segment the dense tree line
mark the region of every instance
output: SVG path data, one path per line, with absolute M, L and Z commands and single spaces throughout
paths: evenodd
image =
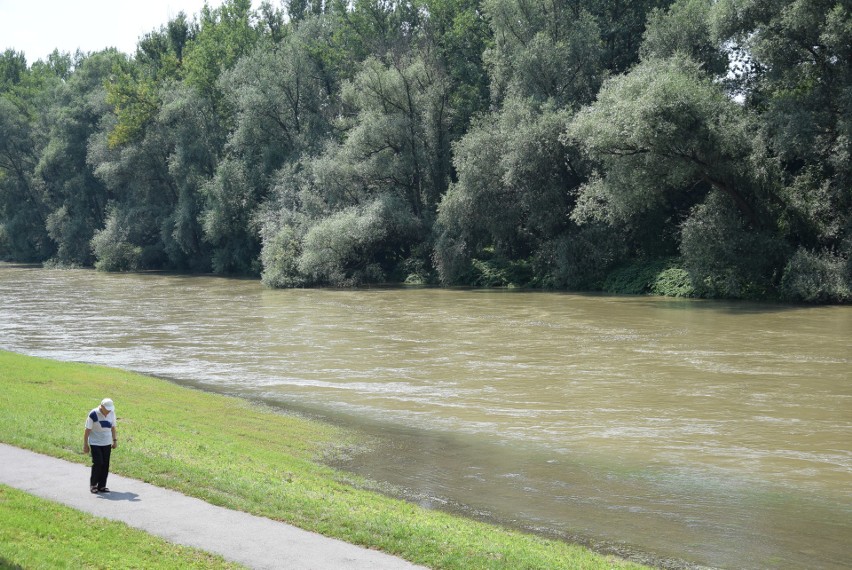
M 586 289 L 734 298 L 769 298 L 814 302 L 849 302 L 852 294 L 852 10 L 845 0 L 297 0 L 253 10 L 249 0 L 229 0 L 194 16 L 181 15 L 140 39 L 135 53 L 60 54 L 32 63 L 11 48 L 0 57 L 0 259 L 119 270 L 156 269 L 260 275 L 269 286 L 356 285 L 381 282 Z

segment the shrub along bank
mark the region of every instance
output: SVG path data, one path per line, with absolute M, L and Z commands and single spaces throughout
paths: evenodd
M 320 464 L 322 458 L 358 445 L 352 433 L 326 424 L 284 414 L 243 400 L 180 387 L 166 381 L 115 369 L 72 363 L 62 363 L 0 351 L 0 386 L 5 396 L 0 402 L 0 420 L 4 426 L 0 441 L 80 463 L 89 462 L 81 451 L 83 418 L 107 394 L 117 402 L 120 442 L 112 471 L 193 496 L 215 504 L 294 524 L 302 528 L 397 555 L 432 568 L 469 569 L 643 568 L 636 564 L 600 555 L 580 546 L 542 538 L 430 510 L 365 489 L 368 482 Z

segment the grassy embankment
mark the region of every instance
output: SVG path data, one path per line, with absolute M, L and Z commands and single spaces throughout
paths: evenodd
M 120 523 L 89 515 L 0 484 L 0 568 L 150 568 L 182 570 L 188 568 L 208 570 L 245 568 L 240 565 L 228 562 L 221 558 L 192 548 L 173 544 Z
M 212 503 L 283 521 L 353 543 L 375 548 L 433 568 L 458 569 L 558 569 L 637 568 L 641 566 L 598 554 L 579 546 L 545 539 L 430 510 L 365 489 L 364 481 L 322 465 L 319 458 L 356 444 L 349 433 L 329 425 L 283 414 L 241 400 L 184 388 L 162 380 L 114 369 L 39 359 L 0 351 L 0 425 L 0 441 L 80 463 L 89 463 L 82 453 L 82 425 L 86 413 L 107 395 L 116 400 L 120 443 L 113 460 L 113 472 L 185 493 Z

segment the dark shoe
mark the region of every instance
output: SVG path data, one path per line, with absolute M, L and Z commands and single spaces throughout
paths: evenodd
M 98 486 L 91 486 L 90 488 L 90 492 L 94 494 L 97 494 L 99 491 L 100 490 L 96 487 Z
M 109 493 L 110 491 L 110 489 L 106 487 L 100 487 L 102 488 L 97 488 L 97 492 L 102 493 Z

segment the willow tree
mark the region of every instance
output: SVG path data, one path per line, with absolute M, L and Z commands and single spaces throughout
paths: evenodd
M 237 269 L 258 271 L 262 244 L 260 214 L 270 209 L 266 204 L 281 170 L 321 152 L 333 132 L 332 122 L 339 109 L 336 96 L 340 84 L 334 72 L 325 65 L 324 55 L 334 28 L 328 18 L 306 18 L 290 29 L 280 42 L 265 41 L 220 78 L 220 88 L 233 112 L 234 125 L 216 175 L 205 188 L 207 203 L 203 217 L 206 237 L 215 247 L 214 267 L 220 271 Z
M 87 160 L 88 140 L 101 129 L 101 123 L 110 110 L 106 100 L 105 84 L 113 71 L 113 64 L 122 57 L 116 51 L 110 50 L 78 59 L 73 73 L 56 91 L 56 102 L 49 111 L 50 129 L 50 142 L 41 153 L 35 174 L 43 185 L 46 203 L 51 210 L 46 221 L 49 235 L 56 246 L 54 261 L 64 265 L 91 265 L 94 261 L 90 242 L 95 232 L 103 226 L 106 207 L 109 196 L 108 189 L 95 175 Z
M 28 261 L 43 261 L 55 254 L 56 246 L 48 235 L 47 222 L 51 207 L 42 179 L 35 172 L 42 152 L 50 141 L 50 113 L 55 104 L 56 91 L 67 78 L 72 66 L 70 57 L 55 52 L 44 61 L 40 60 L 28 67 L 24 54 L 8 48 L 0 57 L 0 158 L 0 257 Z
M 760 117 L 759 129 L 769 154 L 777 158 L 783 170 L 781 197 L 784 208 L 779 221 L 787 240 L 799 250 L 785 271 L 785 295 L 801 300 L 848 299 L 852 290 L 852 131 L 852 10 L 849 3 L 835 0 L 792 0 L 769 2 L 750 0 L 721 0 L 715 8 L 716 24 L 721 34 L 730 38 L 748 55 L 748 65 L 740 80 L 746 107 Z
M 264 184 L 270 175 L 286 163 L 298 160 L 304 154 L 312 155 L 320 152 L 324 143 L 332 135 L 332 121 L 340 110 L 335 97 L 339 89 L 339 79 L 325 66 L 321 55 L 323 47 L 327 46 L 332 29 L 327 19 L 311 18 L 303 21 L 279 42 L 263 42 L 220 78 L 220 87 L 233 112 L 233 128 L 228 141 L 228 153 L 240 157 Z
M 553 285 L 551 263 L 559 240 L 569 229 L 573 197 L 570 191 L 583 181 L 582 158 L 559 139 L 565 124 L 579 106 L 593 99 L 604 73 L 604 46 L 595 17 L 576 2 L 539 3 L 522 0 L 492 0 L 485 5 L 494 36 L 494 46 L 484 56 L 489 65 L 492 97 L 498 110 L 480 118 L 454 148 L 454 162 L 458 177 L 441 202 L 434 258 L 443 283 L 473 282 L 487 284 L 546 282 Z
M 449 177 L 449 118 L 451 114 L 446 76 L 422 58 L 404 57 L 387 65 L 374 58 L 367 60 L 352 82 L 345 85 L 343 95 L 344 103 L 354 111 L 342 142 L 330 142 L 321 155 L 306 161 L 298 173 L 289 172 L 279 181 L 274 204 L 279 204 L 274 223 L 267 228 L 267 244 L 271 247 L 280 242 L 279 234 L 298 232 L 300 247 L 290 249 L 297 262 L 277 256 L 278 262 L 297 270 L 304 280 L 317 283 L 348 284 L 405 277 L 405 264 L 425 264 L 428 251 L 420 247 L 434 218 L 436 205 Z M 287 281 L 276 267 L 267 266 L 266 271 L 281 283 Z
M 107 87 L 107 102 L 113 111 L 102 123 L 103 131 L 91 136 L 87 159 L 111 194 L 105 210 L 103 226 L 93 242 L 97 267 L 102 269 L 155 268 L 163 267 L 209 271 L 211 254 L 199 220 L 204 202 L 201 189 L 214 174 L 225 138 L 225 127 L 215 101 L 216 93 L 203 90 L 203 81 L 192 85 L 184 79 L 191 69 L 198 73 L 198 63 L 188 66 L 188 54 L 194 52 L 196 59 L 202 48 L 193 46 L 205 29 L 187 21 L 183 14 L 141 39 L 134 58 L 126 58 L 114 65 Z M 204 25 L 219 27 L 216 20 Z
M 41 261 L 52 254 L 52 244 L 47 235 L 46 221 L 49 212 L 41 195 L 41 191 L 33 175 L 42 143 L 32 130 L 27 115 L 7 98 L 0 96 L 0 130 L 3 134 L 0 141 L 0 254 L 3 258 L 27 261 Z

